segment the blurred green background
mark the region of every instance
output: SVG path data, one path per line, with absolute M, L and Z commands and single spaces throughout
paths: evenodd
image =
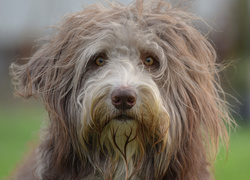
M 47 115 L 41 103 L 34 99 L 24 100 L 13 96 L 13 89 L 9 75 L 8 67 L 16 58 L 29 57 L 31 54 L 35 39 L 51 34 L 51 29 L 47 28 L 58 22 L 65 13 L 81 10 L 83 4 L 91 4 L 99 0 L 74 0 L 70 1 L 54 0 L 24 0 L 20 1 L 16 0 L 0 0 L 0 179 L 5 179 L 30 149 L 38 143 L 39 135 L 39 131 Z M 225 91 L 229 94 L 227 98 L 232 110 L 232 114 L 239 125 L 236 129 L 231 132 L 230 146 L 227 159 L 227 153 L 223 149 L 218 156 L 218 159 L 215 165 L 216 180 L 246 180 L 250 179 L 250 0 L 198 0 L 192 2 L 190 11 L 203 17 L 213 29 L 209 35 L 209 39 L 213 42 L 215 48 L 218 54 L 218 63 L 232 64 L 221 74 L 221 81 Z M 196 26 L 206 34 L 208 29 L 201 25 Z M 133 0 L 118 0 L 127 4 Z M 231 97 L 232 94 L 238 101 Z

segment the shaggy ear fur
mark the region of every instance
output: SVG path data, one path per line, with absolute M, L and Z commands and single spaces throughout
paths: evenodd
M 72 76 L 72 66 L 68 64 L 70 56 L 72 56 L 72 52 L 68 52 L 68 48 L 67 48 L 70 38 L 71 37 L 63 37 L 63 33 L 59 33 L 56 37 L 52 39 L 46 44 L 41 47 L 31 58 L 27 64 L 22 65 L 12 64 L 10 68 L 13 76 L 13 82 L 16 87 L 17 91 L 17 95 L 25 97 L 35 96 L 36 97 L 42 97 L 46 94 L 56 90 L 63 87 L 60 83 L 60 78 L 57 77 L 66 76 Z M 69 82 L 65 82 L 64 86 L 65 85 Z
M 43 177 L 45 179 L 57 179 L 57 177 L 62 176 L 66 178 L 74 178 L 74 176 L 83 176 L 83 172 L 89 174 L 88 167 L 90 167 L 87 162 L 82 166 L 86 171 L 79 172 L 83 157 L 80 158 L 79 147 L 77 132 L 77 126 L 76 122 L 77 113 L 82 112 L 78 108 L 75 95 L 73 91 L 80 86 L 79 82 L 77 87 L 73 85 L 73 79 L 76 73 L 75 68 L 76 61 L 79 56 L 76 51 L 81 43 L 78 43 L 79 39 L 74 38 L 78 33 L 71 28 L 80 26 L 75 24 L 76 17 L 69 17 L 61 26 L 60 31 L 38 50 L 30 59 L 27 64 L 22 65 L 12 64 L 10 68 L 17 95 L 27 98 L 31 96 L 37 97 L 42 100 L 48 113 L 50 122 L 44 138 L 39 148 L 39 158 L 39 163 L 45 165 L 41 167 L 38 164 L 37 172 L 42 168 L 46 172 Z

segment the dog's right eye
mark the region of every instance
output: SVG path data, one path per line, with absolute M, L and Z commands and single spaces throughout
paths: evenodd
M 155 61 L 154 58 L 153 58 L 149 56 L 149 57 L 146 58 L 144 62 L 145 65 L 150 66 L 154 65 Z
M 105 63 L 105 59 L 102 57 L 97 57 L 95 60 L 96 65 L 101 66 L 103 66 Z

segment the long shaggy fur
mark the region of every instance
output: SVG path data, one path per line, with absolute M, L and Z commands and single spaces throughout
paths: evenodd
M 18 95 L 27 98 L 31 96 L 38 97 L 43 101 L 49 117 L 49 124 L 44 133 L 30 167 L 34 167 L 31 179 L 53 180 L 58 179 L 157 179 L 182 179 L 189 180 L 212 179 L 211 172 L 221 140 L 227 145 L 228 139 L 226 124 L 230 125 L 231 120 L 228 114 L 223 91 L 219 85 L 218 68 L 216 64 L 216 53 L 207 39 L 193 27 L 193 23 L 197 18 L 163 1 L 146 2 L 138 0 L 134 3 L 127 6 L 111 3 L 107 6 L 99 5 L 93 5 L 85 8 L 81 12 L 67 16 L 59 27 L 56 34 L 33 55 L 26 65 L 12 64 L 11 68 L 16 89 Z M 132 109 L 120 111 L 113 106 L 110 99 L 111 94 L 116 88 L 129 87 L 138 95 L 136 104 Z M 156 63 L 152 66 L 145 65 L 145 57 L 153 57 Z M 95 61 L 96 57 L 102 57 L 105 61 L 104 66 L 96 66 Z M 116 119 L 122 113 L 133 120 L 121 121 Z

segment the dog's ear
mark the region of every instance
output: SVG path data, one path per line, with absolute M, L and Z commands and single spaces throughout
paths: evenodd
M 51 65 L 51 61 L 54 61 L 50 54 L 51 54 L 50 49 L 44 46 L 37 52 L 33 55 L 27 63 L 20 65 L 16 63 L 13 63 L 10 68 L 11 72 L 11 74 L 13 77 L 13 83 L 16 89 L 16 94 L 20 96 L 28 98 L 28 97 L 32 96 L 36 96 L 36 97 L 40 95 L 44 92 L 48 76 L 49 72 L 47 71 L 51 71 L 51 67 L 48 67 Z
M 75 159 L 76 154 L 74 154 L 73 146 L 77 146 L 77 130 L 75 130 L 80 127 L 75 125 L 78 111 L 74 106 L 76 106 L 76 101 L 73 96 L 74 82 L 76 62 L 79 55 L 79 48 L 81 39 L 77 37 L 77 29 L 79 25 L 74 23 L 76 23 L 77 17 L 69 17 L 62 25 L 56 35 L 51 38 L 47 43 L 40 47 L 38 51 L 32 56 L 26 64 L 20 65 L 16 63 L 13 63 L 10 68 L 17 95 L 27 98 L 33 96 L 42 100 L 49 116 L 50 124 L 47 131 L 49 131 L 49 138 L 43 142 L 40 148 L 46 152 L 43 156 L 49 156 L 47 160 L 51 162 L 51 166 L 63 169 L 67 166 L 74 167 L 69 159 Z M 50 153 L 54 154 L 52 159 Z M 47 152 L 48 148 L 52 152 Z M 71 28 L 75 26 L 75 30 Z M 79 83 L 74 83 L 78 86 Z M 59 170 L 62 172 L 65 170 Z M 74 163 L 79 163 L 75 161 Z
M 183 129 L 181 131 L 179 139 L 183 139 L 186 136 L 188 140 L 192 134 L 192 129 L 195 126 L 202 126 L 196 129 L 204 129 L 203 135 L 199 136 L 207 139 L 212 141 L 217 148 L 219 138 L 223 139 L 227 141 L 228 137 L 226 128 L 224 124 L 225 122 L 230 124 L 231 119 L 228 115 L 225 99 L 225 94 L 220 85 L 219 79 L 219 73 L 220 67 L 217 63 L 217 58 L 215 50 L 208 38 L 197 30 L 194 26 L 194 22 L 200 22 L 200 19 L 190 14 L 177 9 L 170 9 L 164 13 L 161 7 L 157 11 L 162 15 L 150 19 L 148 23 L 155 31 L 159 39 L 161 46 L 164 50 L 167 63 L 167 68 L 165 72 L 166 86 L 169 101 L 170 112 L 174 112 L 173 116 Z
M 194 28 L 193 24 L 195 17 L 182 11 L 175 10 L 169 11 L 159 16 L 155 17 L 154 22 L 151 20 L 151 24 L 155 30 L 162 48 L 164 49 L 167 63 L 167 67 L 165 73 L 165 77 L 163 81 L 168 80 L 164 84 L 166 93 L 167 105 L 172 125 L 175 129 L 170 131 L 173 142 L 176 142 L 173 149 L 180 149 L 177 153 L 180 167 L 177 168 L 185 170 L 189 169 L 188 167 L 193 166 L 193 170 L 197 170 L 205 163 L 209 161 L 212 156 L 213 160 L 216 156 L 219 143 L 222 140 L 227 146 L 228 140 L 228 135 L 226 126 L 232 122 L 227 109 L 225 98 L 225 94 L 219 83 L 219 67 L 216 62 L 217 58 L 215 50 L 207 38 Z M 210 152 L 209 156 L 206 155 Z M 194 172 L 188 172 L 191 174 Z
M 166 55 L 168 58 L 168 67 L 167 71 L 169 83 L 169 95 L 175 97 L 174 102 L 176 104 L 172 106 L 179 110 L 171 111 L 173 112 L 179 113 L 174 115 L 174 117 L 179 117 L 183 128 L 181 133 L 187 133 L 182 135 L 181 140 L 184 136 L 188 139 L 192 139 L 200 133 L 200 137 L 213 142 L 209 145 L 214 145 L 213 149 L 216 149 L 220 139 L 228 141 L 227 131 L 224 123 L 230 123 L 231 119 L 228 115 L 225 99 L 225 94 L 220 85 L 219 80 L 219 66 L 216 62 L 217 58 L 216 53 L 213 47 L 206 37 L 203 36 L 199 31 L 192 27 L 192 25 L 184 22 L 180 22 L 165 31 L 163 38 L 167 43 Z M 196 125 L 200 132 L 196 133 L 193 129 Z
M 22 65 L 16 64 L 18 63 L 13 63 L 10 68 L 13 79 L 13 83 L 16 89 L 16 94 L 26 98 L 31 96 L 40 97 L 45 93 L 51 92 L 60 87 L 60 81 L 66 80 L 70 77 L 63 79 L 65 77 L 65 73 L 69 73 L 68 71 L 70 67 L 68 66 L 68 62 L 61 62 L 66 60 L 61 58 L 66 54 L 62 51 L 66 50 L 67 43 L 56 45 L 55 42 L 50 42 L 50 43 L 43 45 L 30 59 L 26 64 Z M 65 63 L 61 65 L 60 63 Z
M 36 53 L 32 56 L 26 64 L 20 65 L 16 63 L 13 63 L 10 68 L 13 79 L 13 83 L 16 88 L 16 94 L 23 97 L 27 98 L 31 96 L 40 97 L 46 94 L 52 93 L 58 89 L 67 86 L 72 78 L 73 74 L 74 62 L 73 56 L 75 55 L 74 49 L 75 51 L 77 42 L 74 43 L 75 38 L 75 34 L 70 27 L 70 23 L 74 23 L 74 18 L 69 19 L 62 25 L 61 30 L 46 43 L 40 47 Z

